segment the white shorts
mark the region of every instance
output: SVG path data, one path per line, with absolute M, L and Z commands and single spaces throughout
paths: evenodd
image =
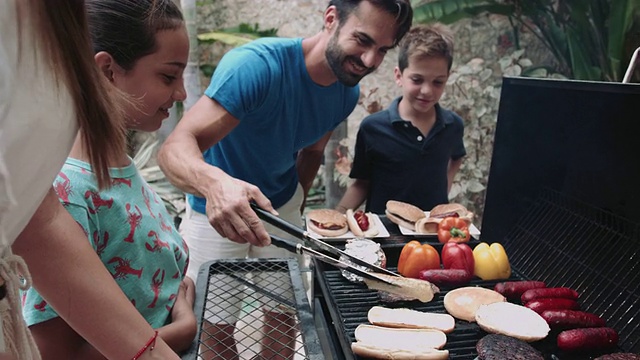
M 190 259 L 187 274 L 192 280 L 197 281 L 198 273 L 203 264 L 212 260 L 225 259 L 266 258 L 285 258 L 296 257 L 302 267 L 303 257 L 274 246 L 260 247 L 247 244 L 239 244 L 221 236 L 210 224 L 206 215 L 193 211 L 187 202 L 186 213 L 180 227 L 180 232 L 188 246 Z M 245 291 L 244 286 L 232 286 L 238 283 L 229 281 L 227 275 L 212 275 L 210 279 L 210 285 L 205 312 L 205 319 L 214 324 L 233 324 L 237 321 L 240 314 Z M 275 282 L 280 285 L 274 285 L 273 273 L 270 273 L 268 281 L 261 281 L 259 275 L 250 280 L 260 287 L 285 299 L 289 299 L 295 303 L 289 274 L 281 273 L 284 280 Z M 298 226 L 302 226 L 302 219 L 300 209 L 303 199 L 303 188 L 299 185 L 293 197 L 284 205 L 277 209 L 280 217 Z M 268 233 L 286 238 L 295 239 L 294 237 L 268 224 L 264 224 Z M 278 309 L 281 304 L 262 295 L 261 300 L 264 309 Z M 225 279 L 216 279 L 217 276 Z

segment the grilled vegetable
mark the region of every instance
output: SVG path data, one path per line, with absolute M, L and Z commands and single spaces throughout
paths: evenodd
M 519 300 L 524 292 L 531 289 L 538 288 L 545 288 L 546 284 L 541 281 L 509 281 L 497 283 L 494 287 L 494 290 L 500 293 L 509 299 L 513 300 L 517 299 Z
M 466 270 L 472 277 L 474 272 L 474 267 L 475 263 L 472 250 L 467 244 L 463 244 L 450 242 L 444 245 L 442 251 L 442 262 L 444 269 L 459 269 Z
M 406 277 L 419 279 L 420 271 L 431 269 L 440 269 L 440 257 L 437 250 L 433 246 L 426 244 L 422 244 L 416 240 L 412 240 L 405 245 L 402 250 L 398 262 L 398 273 Z
M 474 261 L 474 274 L 484 280 L 508 279 L 511 275 L 511 269 L 507 255 L 502 245 L 498 243 L 494 243 L 489 246 L 487 243 L 482 242 L 475 247 L 473 251 Z
M 467 222 L 465 220 L 458 217 L 446 217 L 439 223 L 438 227 L 438 231 L 437 235 L 439 242 L 444 243 L 452 242 L 459 243 L 468 242 L 470 239 L 470 235 Z
M 540 314 L 547 310 L 575 310 L 579 309 L 579 305 L 576 301 L 572 299 L 556 298 L 542 298 L 540 299 L 534 300 L 526 303 L 525 306 L 535 311 Z
M 564 351 L 577 351 L 600 350 L 608 349 L 617 346 L 618 340 L 618 335 L 615 329 L 607 327 L 598 327 L 594 328 L 586 328 L 567 330 L 560 333 L 557 338 L 557 344 L 560 349 Z
M 533 300 L 544 298 L 562 298 L 576 300 L 578 299 L 578 293 L 574 290 L 570 288 L 564 287 L 554 287 L 552 288 L 540 288 L 532 289 L 528 290 L 522 294 L 521 300 L 523 304 L 529 302 Z
M 438 286 L 455 286 L 464 285 L 470 282 L 473 276 L 472 274 L 465 270 L 461 269 L 432 269 L 420 271 L 419 276 L 420 279 L 428 281 Z
M 581 311 L 571 310 L 546 310 L 541 313 L 542 316 L 552 328 L 563 329 L 567 329 L 591 327 L 605 327 L 605 320 L 594 314 Z

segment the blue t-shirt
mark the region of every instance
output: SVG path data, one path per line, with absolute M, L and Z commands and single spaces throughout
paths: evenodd
M 352 112 L 359 97 L 359 86 L 349 87 L 337 82 L 327 86 L 320 86 L 312 80 L 306 68 L 301 39 L 273 38 L 262 38 L 232 50 L 225 55 L 217 67 L 205 94 L 219 103 L 240 122 L 228 135 L 204 153 L 205 161 L 221 169 L 231 176 L 256 185 L 271 201 L 274 207 L 278 208 L 287 202 L 294 194 L 298 181 L 296 166 L 296 157 L 299 150 L 315 143 L 328 132 L 332 130 Z M 194 210 L 205 214 L 205 198 L 189 195 L 188 199 Z
M 464 124 L 462 118 L 453 112 L 442 108 L 436 103 L 436 121 L 426 137 L 412 123 L 401 118 L 398 109 L 401 97 L 395 99 L 387 109 L 368 116 L 362 122 L 357 135 L 354 158 L 350 178 L 369 180 L 370 186 L 365 210 L 384 215 L 387 200 L 396 200 L 406 202 L 425 210 L 431 210 L 435 205 L 448 203 L 448 183 L 447 174 L 450 159 L 456 160 L 466 155 L 463 139 Z
M 89 164 L 69 157 L 54 183 L 54 187 L 61 202 L 84 231 L 96 252 L 121 289 L 152 327 L 158 328 L 170 322 L 170 313 L 188 265 L 188 248 L 176 230 L 163 202 L 140 175 L 133 163 L 125 168 L 111 169 L 112 183 L 109 189 L 99 190 Z M 23 295 L 23 312 L 26 323 L 30 326 L 59 316 L 34 289 L 30 288 Z

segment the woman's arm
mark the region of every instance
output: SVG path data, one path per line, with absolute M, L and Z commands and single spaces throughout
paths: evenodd
M 85 234 L 59 202 L 55 192 L 51 189 L 30 221 L 12 246 L 14 252 L 24 258 L 32 275 L 34 287 L 42 296 L 73 329 L 109 359 L 130 359 L 154 336 L 154 330 L 138 312 L 120 289 L 91 246 Z M 180 359 L 162 339 L 158 338 L 154 349 L 145 351 L 139 359 Z

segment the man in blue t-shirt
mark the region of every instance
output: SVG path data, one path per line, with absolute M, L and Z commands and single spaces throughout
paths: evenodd
M 333 129 L 351 113 L 359 98 L 358 82 L 380 65 L 387 51 L 395 46 L 411 26 L 412 12 L 409 0 L 331 0 L 323 15 L 323 28 L 315 35 L 302 39 L 269 38 L 257 40 L 228 52 L 219 63 L 204 96 L 188 111 L 164 144 L 159 154 L 159 162 L 166 175 L 175 185 L 188 193 L 187 212 L 181 230 L 191 254 L 188 276 L 195 278 L 201 264 L 212 259 L 255 257 L 284 257 L 290 255 L 270 245 L 268 232 L 278 234 L 274 229 L 265 227 L 249 205 L 251 201 L 291 222 L 301 224 L 300 209 L 319 168 L 325 147 Z M 230 306 L 213 310 L 206 314 L 211 326 L 217 326 L 209 333 L 229 334 L 228 339 L 218 339 L 222 349 L 219 356 L 230 358 L 234 357 L 233 328 L 239 311 Z M 270 322 L 270 316 L 280 323 L 291 316 L 264 308 L 266 324 Z M 271 346 L 272 353 L 262 351 L 262 358 L 272 358 L 276 353 L 287 359 L 287 353 Z M 238 291 L 228 289 L 216 295 L 224 296 Z M 271 342 L 285 344 L 291 339 L 279 339 Z M 286 295 L 287 289 L 279 289 L 282 295 Z

